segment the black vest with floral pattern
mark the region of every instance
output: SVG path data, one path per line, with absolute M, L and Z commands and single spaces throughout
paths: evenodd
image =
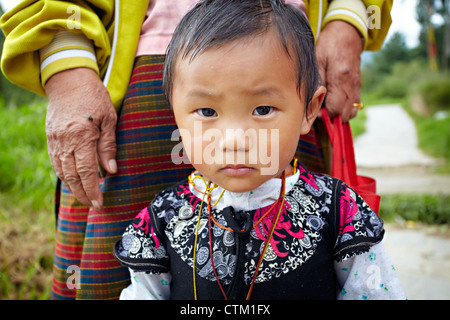
M 280 212 L 280 203 L 246 212 L 235 212 L 231 206 L 219 211 L 213 207 L 209 213 L 207 204 L 191 192 L 187 180 L 173 186 L 159 193 L 148 207 L 142 210 L 126 230 L 121 240 L 116 243 L 113 254 L 122 264 L 135 270 L 151 273 L 171 272 L 171 299 L 194 299 L 193 266 L 195 241 L 197 245 L 195 252 L 197 299 L 224 299 L 224 293 L 228 299 L 245 299 L 253 280 L 252 299 L 336 299 L 338 287 L 333 264 L 367 250 L 370 246 L 381 241 L 384 233 L 382 221 L 360 196 L 344 183 L 326 175 L 311 173 L 299 164 L 300 175 L 298 180 L 286 196 Z M 261 264 L 254 279 L 255 270 L 276 216 L 279 211 L 280 215 Z M 228 229 L 246 228 L 246 232 L 235 232 Z M 219 281 L 223 290 L 218 286 Z

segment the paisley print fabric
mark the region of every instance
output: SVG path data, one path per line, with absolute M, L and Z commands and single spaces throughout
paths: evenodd
M 115 247 L 115 255 L 118 260 L 128 267 L 154 273 L 170 271 L 171 258 L 166 251 L 169 245 L 182 261 L 193 268 L 195 250 L 196 273 L 204 279 L 216 281 L 213 265 L 219 280 L 225 285 L 230 284 L 234 277 L 237 263 L 244 263 L 243 281 L 248 285 L 252 280 L 266 240 L 273 225 L 274 217 L 281 213 L 254 283 L 266 282 L 278 278 L 299 268 L 315 255 L 318 244 L 326 238 L 336 261 L 341 261 L 361 252 L 367 251 L 372 245 L 381 241 L 384 232 L 382 221 L 354 191 L 340 181 L 325 175 L 311 173 L 299 165 L 300 174 L 298 180 L 286 194 L 283 202 L 250 211 L 236 211 L 231 207 L 221 210 L 211 209 L 211 214 L 214 220 L 210 219 L 207 203 L 192 193 L 187 180 L 159 193 L 149 207 L 144 209 L 128 227 Z M 235 219 L 237 224 L 250 218 L 253 227 L 247 236 L 229 230 L 228 219 Z M 324 232 L 331 233 L 332 237 L 324 237 Z M 243 252 L 243 256 L 238 262 L 239 252 Z M 197 248 L 193 249 L 197 234 Z

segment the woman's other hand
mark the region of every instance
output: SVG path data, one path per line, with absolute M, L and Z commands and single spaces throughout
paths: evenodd
M 356 116 L 358 110 L 353 105 L 353 103 L 360 103 L 361 77 L 360 66 L 363 47 L 363 41 L 357 29 L 347 22 L 336 20 L 328 23 L 319 35 L 316 48 L 316 53 L 320 75 L 327 89 L 327 94 L 325 100 L 325 105 L 331 118 L 340 114 L 345 123 Z

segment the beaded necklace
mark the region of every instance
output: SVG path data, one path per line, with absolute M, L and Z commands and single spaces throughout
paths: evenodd
M 193 275 L 194 299 L 197 300 L 196 273 L 195 271 L 196 267 L 196 256 L 198 236 L 201 213 L 206 196 L 206 200 L 208 211 L 209 244 L 212 269 L 216 278 L 216 281 L 225 299 L 225 300 L 229 300 L 220 282 L 214 265 L 213 258 L 211 235 L 211 220 L 219 227 L 233 232 L 233 230 L 219 224 L 213 217 L 211 207 L 216 205 L 224 194 L 225 190 L 222 191 L 215 203 L 211 205 L 211 192 L 219 186 L 214 183 L 211 187 L 211 182 L 206 183 L 203 177 L 199 176 L 191 178 L 192 174 L 189 177 L 189 182 L 198 193 L 203 193 L 203 196 L 199 211 L 194 244 L 193 259 Z M 254 228 L 275 208 L 276 204 L 281 203 L 278 212 L 274 217 L 271 230 L 265 242 L 263 250 L 261 254 L 248 292 L 245 300 L 250 300 L 257 274 L 261 265 L 269 244 L 271 240 L 283 207 L 285 199 L 285 174 L 284 170 L 281 177 L 282 183 L 279 197 L 277 200 L 271 207 L 252 227 L 252 230 Z M 195 188 L 194 180 L 199 177 L 205 183 L 206 187 L 205 192 L 202 192 Z M 294 169 L 289 174 L 295 172 L 297 159 L 294 159 Z

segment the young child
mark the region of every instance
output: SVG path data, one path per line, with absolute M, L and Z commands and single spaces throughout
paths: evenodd
M 294 157 L 299 136 L 308 132 L 321 107 L 326 90 L 320 84 L 315 58 L 314 39 L 307 20 L 302 12 L 280 0 L 205 0 L 194 7 L 183 19 L 175 32 L 167 54 L 164 77 L 164 88 L 178 125 L 186 154 L 196 170 L 185 180 L 159 193 L 148 207 L 142 210 L 114 247 L 115 257 L 131 270 L 131 285 L 122 291 L 121 299 L 405 299 L 404 294 L 392 265 L 381 243 L 384 233 L 382 221 L 354 191 L 342 182 L 328 176 L 309 172 Z

